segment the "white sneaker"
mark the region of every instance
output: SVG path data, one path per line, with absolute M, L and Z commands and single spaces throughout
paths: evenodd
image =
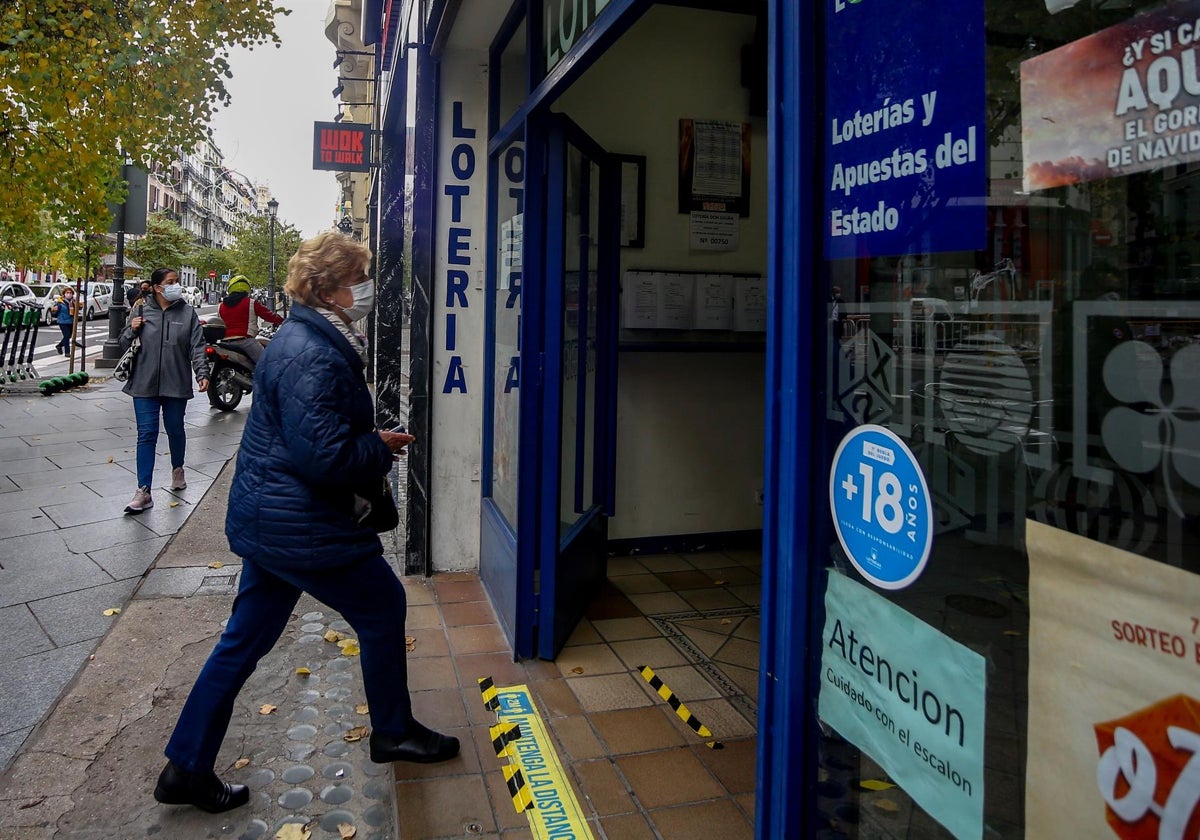
M 148 485 L 138 488 L 129 504 L 125 509 L 125 513 L 137 514 L 154 506 Z
M 173 469 L 170 489 L 174 491 L 187 489 L 184 471 L 184 466 Z

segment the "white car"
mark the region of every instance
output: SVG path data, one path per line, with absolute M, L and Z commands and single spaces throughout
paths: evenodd
M 86 318 L 90 320 L 107 314 L 111 305 L 112 293 L 112 285 L 107 282 L 96 282 L 88 285 L 85 291 L 86 305 Z
M 204 299 L 204 294 L 198 287 L 192 286 L 185 286 L 183 289 L 185 302 L 194 308 L 200 307 L 203 303 Z
M 37 304 L 39 299 L 26 283 L 15 281 L 5 281 L 0 287 L 0 301 L 15 303 Z
M 75 289 L 75 284 L 59 282 L 51 284 L 35 284 L 29 287 L 38 298 L 42 313 L 41 320 L 42 324 L 48 326 L 56 322 L 56 317 L 51 313 L 57 299 L 61 296 L 64 289 L 69 288 Z

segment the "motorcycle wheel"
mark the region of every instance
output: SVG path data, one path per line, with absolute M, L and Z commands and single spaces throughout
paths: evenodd
M 233 411 L 239 404 L 243 395 L 243 387 L 234 378 L 234 369 L 227 367 L 220 367 L 213 376 L 207 392 L 210 405 L 222 411 Z

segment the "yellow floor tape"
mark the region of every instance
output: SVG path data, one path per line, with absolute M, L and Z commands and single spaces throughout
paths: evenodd
M 503 768 L 506 782 L 516 810 L 526 814 L 533 835 L 540 840 L 594 840 L 584 814 L 578 803 L 528 688 L 524 685 L 497 688 L 490 678 L 481 678 L 479 684 L 485 707 L 497 713 L 497 725 L 488 729 L 498 757 L 511 762 Z
M 674 709 L 677 715 L 694 731 L 703 738 L 713 738 L 712 732 L 699 721 L 679 699 L 648 666 L 639 666 L 638 669 L 643 677 L 663 700 Z M 723 745 L 719 740 L 706 741 L 706 746 L 712 749 L 723 749 Z

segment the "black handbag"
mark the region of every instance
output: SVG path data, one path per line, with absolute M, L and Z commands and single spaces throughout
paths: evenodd
M 355 507 L 357 522 L 360 526 L 370 528 L 379 534 L 394 530 L 399 524 L 399 514 L 391 490 L 387 474 L 368 489 L 356 492 Z

